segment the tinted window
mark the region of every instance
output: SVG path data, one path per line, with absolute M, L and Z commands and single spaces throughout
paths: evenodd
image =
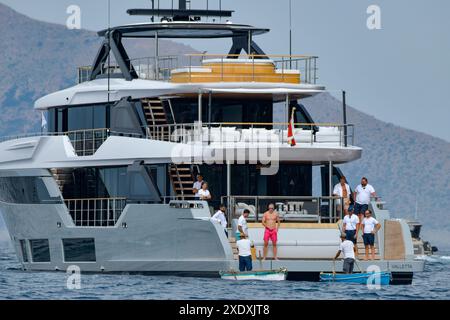
M 251 122 L 270 123 L 273 119 L 273 103 L 272 99 L 247 99 L 243 98 L 238 100 L 218 98 L 213 96 L 211 107 L 211 122 Z M 194 121 L 198 121 L 198 99 L 172 99 L 171 102 L 176 122 L 179 123 L 194 123 Z M 202 118 L 204 122 L 208 122 L 209 114 L 209 106 L 208 99 L 203 99 Z
M 50 258 L 49 241 L 46 239 L 41 239 L 37 240 L 30 240 L 30 245 L 33 262 L 50 262 Z
M 56 109 L 49 109 L 47 113 L 47 131 L 50 132 L 56 132 L 57 118 L 57 114 Z
M 20 240 L 20 244 L 23 260 L 24 262 L 28 262 L 29 261 L 28 256 L 27 244 L 26 240 Z
M 63 239 L 64 255 L 64 260 L 67 262 L 95 262 L 96 260 L 95 247 L 95 243 L 93 238 L 81 238 L 77 239 Z
M 72 131 L 90 129 L 101 129 L 109 127 L 109 107 L 106 105 L 97 104 L 99 105 L 76 106 L 68 108 L 57 108 L 49 109 L 48 114 L 48 127 L 51 132 L 55 131 L 60 132 Z
M 72 173 L 72 179 L 64 186 L 63 193 L 64 198 L 68 199 L 91 198 L 102 198 L 127 197 L 127 167 L 112 167 L 110 168 L 76 168 Z
M 56 188 L 52 177 L 0 177 L 0 201 L 8 203 L 31 204 L 48 204 L 63 203 L 58 193 L 54 189 Z

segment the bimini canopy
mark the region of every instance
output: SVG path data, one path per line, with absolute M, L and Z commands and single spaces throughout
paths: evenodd
M 270 31 L 270 29 L 257 28 L 249 25 L 245 25 L 228 23 L 224 24 L 216 23 L 188 22 L 181 22 L 142 23 L 126 25 L 100 31 L 98 35 L 104 37 L 108 31 L 116 31 L 120 33 L 123 38 L 153 38 L 157 35 L 158 38 L 175 38 L 196 39 L 209 38 L 233 38 L 233 37 L 246 35 L 250 33 L 252 36 L 266 33 Z

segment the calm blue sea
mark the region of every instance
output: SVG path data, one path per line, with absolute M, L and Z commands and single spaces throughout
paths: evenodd
M 426 269 L 424 273 L 416 274 L 413 285 L 407 286 L 387 286 L 377 290 L 369 291 L 366 286 L 356 285 L 332 284 L 305 282 L 292 282 L 288 281 L 268 284 L 261 282 L 233 282 L 217 279 L 187 278 L 162 276 L 157 277 L 134 275 L 81 275 L 81 290 L 70 290 L 66 288 L 67 275 L 62 272 L 26 272 L 22 271 L 13 250 L 6 246 L 0 246 L 0 299 L 162 299 L 166 300 L 175 299 L 259 299 L 386 299 L 450 299 L 450 254 L 444 253 L 431 257 L 427 257 Z

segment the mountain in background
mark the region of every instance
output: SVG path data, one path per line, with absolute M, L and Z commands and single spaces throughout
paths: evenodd
M 447 245 L 450 238 L 449 210 L 450 206 L 450 143 L 428 135 L 396 126 L 376 119 L 348 106 L 348 122 L 355 124 L 355 144 L 364 149 L 362 159 L 340 166 L 354 189 L 362 176 L 367 176 L 387 205 L 394 217 L 414 218 L 417 199 L 419 220 L 424 223 L 423 236 L 438 246 Z M 74 85 L 76 81 L 76 67 L 91 64 L 102 41 L 94 32 L 79 30 L 68 30 L 64 26 L 36 21 L 18 13 L 0 3 L 0 42 L 2 46 L 0 53 L 0 136 L 4 136 L 27 132 L 36 132 L 40 130 L 40 114 L 33 111 L 34 101 L 44 95 Z M 342 122 L 342 109 L 341 102 L 327 93 L 306 99 L 302 102 L 308 109 L 316 122 Z M 141 41 L 125 44 L 132 57 L 153 56 L 153 41 Z M 185 45 L 169 41 L 160 41 L 160 53 L 166 55 L 198 52 Z M 0 218 L 0 240 L 8 238 Z
M 363 154 L 360 160 L 339 166 L 347 177 L 352 188 L 356 187 L 362 176 L 366 176 L 382 198 L 393 217 L 414 219 L 416 211 L 416 199 L 418 220 L 424 224 L 423 237 L 434 244 L 449 247 L 450 227 L 450 143 L 432 136 L 384 122 L 348 106 L 347 111 L 348 123 L 355 124 L 355 145 L 363 147 Z M 342 123 L 342 103 L 327 92 L 302 101 L 316 122 L 335 122 Z
M 0 135 L 30 132 L 38 132 L 40 128 L 40 114 L 36 112 L 31 112 L 35 100 L 49 93 L 74 85 L 77 80 L 77 67 L 91 65 L 102 41 L 95 32 L 80 30 L 68 30 L 65 26 L 37 21 L 18 13 L 5 5 L 0 4 L 0 41 L 1 45 L 0 58 L 0 120 Z M 123 41 L 131 56 L 138 57 L 154 56 L 154 45 L 152 40 L 145 41 L 139 40 L 131 43 Z M 192 48 L 175 42 L 160 40 L 160 49 L 162 54 L 167 55 L 197 52 Z

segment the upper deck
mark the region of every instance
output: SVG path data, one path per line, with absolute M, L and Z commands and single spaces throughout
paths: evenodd
M 93 80 L 106 77 L 123 78 L 129 81 L 137 79 L 170 81 L 176 83 L 241 82 L 260 82 L 300 84 L 316 84 L 317 76 L 317 56 L 293 55 L 268 55 L 254 42 L 254 36 L 268 33 L 270 29 L 258 28 L 248 25 L 228 23 L 214 23 L 195 21 L 177 21 L 164 17 L 161 22 L 141 23 L 110 28 L 99 32 L 99 36 L 104 37 L 104 42 L 100 48 L 92 66 L 79 68 L 79 81 Z M 158 42 L 162 39 L 223 39 L 230 38 L 233 42 L 228 54 L 210 55 L 194 53 L 182 56 L 165 56 L 160 54 Z M 122 42 L 124 39 L 148 39 L 154 42 L 155 51 L 153 56 L 147 57 L 130 57 Z

